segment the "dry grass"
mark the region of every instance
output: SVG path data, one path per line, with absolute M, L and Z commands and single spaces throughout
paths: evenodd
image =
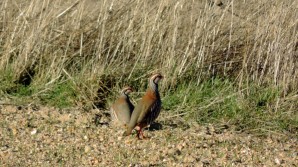
M 18 103 L 42 103 L 61 107 L 75 105 L 83 107 L 88 106 L 106 107 L 110 99 L 119 88 L 125 85 L 131 85 L 139 92 L 145 91 L 147 81 L 147 76 L 151 73 L 157 71 L 162 72 L 166 77 L 161 84 L 161 91 L 166 99 L 178 98 L 178 115 L 183 111 L 190 111 L 196 115 L 205 114 L 211 110 L 216 114 L 222 111 L 222 106 L 227 106 L 226 110 L 244 111 L 248 113 L 255 110 L 254 106 L 261 106 L 261 115 L 280 111 L 295 123 L 291 129 L 297 129 L 297 114 L 295 110 L 297 106 L 298 74 L 298 14 L 297 10 L 298 2 L 294 0 L 280 1 L 259 0 L 247 1 L 223 1 L 224 5 L 219 7 L 208 1 L 191 1 L 187 0 L 167 1 L 149 1 L 125 0 L 121 1 L 99 0 L 84 0 L 80 1 L 70 0 L 34 0 L 30 1 L 20 0 L 2 0 L 0 4 L 0 84 L 0 95 Z M 229 87 L 214 91 L 211 97 L 205 98 L 205 94 L 196 92 L 195 88 L 211 78 L 225 78 L 233 83 L 233 90 Z M 177 93 L 181 85 L 190 85 L 191 89 L 183 90 Z M 273 92 L 261 92 L 267 87 L 279 91 Z M 251 89 L 252 85 L 261 86 L 256 91 Z M 194 93 L 193 97 L 185 95 L 190 90 Z M 290 126 L 286 118 L 282 126 Z M 171 101 L 164 101 L 168 105 L 173 106 Z M 199 95 L 203 102 L 196 100 Z M 191 99 L 195 101 L 192 107 Z M 229 103 L 230 107 L 222 103 Z M 185 99 L 191 102 L 186 104 Z M 213 87 L 207 89 L 213 91 Z
M 105 75 L 115 77 L 118 82 L 112 85 L 121 85 L 127 82 L 131 82 L 154 71 L 161 71 L 167 78 L 163 85 L 163 89 L 174 86 L 182 80 L 193 80 L 199 82 L 206 77 L 215 76 L 234 76 L 238 82 L 240 87 L 246 87 L 245 81 L 255 81 L 259 84 L 268 84 L 280 87 L 285 95 L 292 91 L 297 89 L 297 30 L 297 0 L 271 2 L 267 0 L 244 2 L 246 1 L 224 1 L 224 8 L 218 8 L 207 1 L 189 1 L 185 0 L 173 1 L 146 1 L 142 2 L 134 0 L 116 1 L 103 0 L 99 1 L 91 0 L 76 1 L 72 0 L 63 1 L 59 0 L 34 0 L 30 1 L 18 0 L 11 1 L 5 0 L 0 3 L 1 12 L 0 57 L 0 71 L 13 70 L 13 80 L 21 80 L 23 75 L 33 78 L 32 85 L 45 85 L 42 89 L 47 89 L 52 85 L 64 79 L 74 80 L 85 95 L 87 99 L 95 96 L 96 89 L 105 85 L 98 85 L 98 81 Z

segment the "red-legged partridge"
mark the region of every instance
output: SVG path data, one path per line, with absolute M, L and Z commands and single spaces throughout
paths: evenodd
M 137 131 L 137 137 L 140 139 L 145 138 L 143 134 L 142 129 L 151 124 L 158 116 L 160 112 L 161 108 L 161 101 L 158 89 L 158 82 L 164 77 L 160 74 L 159 73 L 152 75 L 149 80 L 149 86 L 145 94 L 142 98 L 138 103 L 132 113 L 131 118 L 127 127 L 126 132 L 124 132 L 125 137 L 126 136 L 130 135 L 134 127 Z
M 117 99 L 111 107 L 111 112 L 113 125 L 127 127 L 125 126 L 129 123 L 132 112 L 134 108 L 134 107 L 129 98 L 129 93 L 131 93 L 133 91 L 131 87 L 127 86 L 128 87 L 124 87 L 121 91 L 120 97 Z

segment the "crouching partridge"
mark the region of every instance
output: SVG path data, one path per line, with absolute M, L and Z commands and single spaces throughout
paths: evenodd
M 158 73 L 153 75 L 152 75 L 149 80 L 149 86 L 145 94 L 142 98 L 138 103 L 132 113 L 131 118 L 127 126 L 127 128 L 125 132 L 124 131 L 124 136 L 129 136 L 134 128 L 137 130 L 137 137 L 140 139 L 146 138 L 143 134 L 142 129 L 151 124 L 158 116 L 160 112 L 161 108 L 161 101 L 158 89 L 158 82 L 164 77 L 160 74 Z
M 127 124 L 129 123 L 132 111 L 133 111 L 134 107 L 129 98 L 129 94 L 133 91 L 131 87 L 127 86 L 128 87 L 124 87 L 121 91 L 120 97 L 117 99 L 111 107 L 111 112 L 113 125 L 115 126 L 119 126 L 126 127 Z

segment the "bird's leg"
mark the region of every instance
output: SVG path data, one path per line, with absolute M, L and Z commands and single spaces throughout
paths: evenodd
M 141 124 L 139 125 L 138 125 L 136 129 L 137 129 L 137 135 L 138 139 L 149 139 L 149 137 L 144 136 L 143 129 L 143 128 L 147 126 L 145 124 Z
M 137 130 L 137 138 L 139 139 L 143 139 L 140 137 L 142 132 L 141 133 L 141 129 L 139 130 Z
M 148 137 L 144 136 L 143 130 L 142 129 L 138 130 L 138 131 L 137 135 L 138 139 L 142 140 L 143 139 L 148 139 Z
M 140 125 L 138 125 L 133 129 L 137 131 L 137 138 L 140 139 L 142 139 L 140 137 L 141 129 Z
M 141 131 L 142 140 L 143 139 L 150 139 L 150 137 L 146 136 L 145 137 L 143 131 Z

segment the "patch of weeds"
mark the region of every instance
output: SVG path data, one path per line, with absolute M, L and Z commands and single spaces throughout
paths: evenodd
M 14 91 L 16 88 L 16 84 L 12 81 L 14 80 L 13 75 L 13 71 L 9 69 L 1 71 L 0 72 L 0 93 L 3 94 L 9 93 L 12 92 L 16 92 Z
M 279 92 L 278 88 L 271 87 L 259 86 L 255 85 L 252 83 L 250 88 L 249 89 L 249 93 L 245 96 L 250 103 L 254 107 L 260 110 L 266 109 L 268 106 L 275 102 L 278 97 L 280 92 Z
M 29 101 L 31 102 L 32 100 L 31 96 L 36 90 L 36 88 L 34 86 L 30 85 L 25 85 L 17 82 L 14 76 L 14 75 L 13 71 L 9 68 L 5 70 L 0 72 L 0 95 L 4 96 L 3 97 L 7 96 L 14 97 L 10 99 L 12 99 L 13 103 L 18 104 L 23 104 Z
M 18 84 L 17 84 L 15 88 L 15 91 L 10 93 L 12 95 L 18 97 L 27 96 L 31 96 L 34 91 L 34 88 L 30 86 L 26 86 Z
M 18 97 L 25 96 L 31 96 L 34 91 L 33 87 L 31 87 L 32 78 L 34 74 L 35 73 L 33 69 L 29 69 L 28 71 L 25 71 L 16 78 L 15 73 L 10 66 L 4 70 L 0 71 L 0 90 L 1 94 L 7 94 Z
M 236 130 L 250 130 L 260 133 L 271 131 L 281 131 L 285 130 L 293 133 L 297 128 L 297 117 L 285 113 L 283 109 L 279 107 L 278 111 L 274 111 L 273 109 L 280 92 L 277 88 L 257 86 L 253 84 L 244 91 L 239 91 L 235 85 L 231 81 L 217 78 L 197 84 L 195 83 L 185 83 L 180 85 L 174 90 L 168 92 L 162 100 L 163 104 L 163 109 L 170 110 L 179 114 L 183 115 L 185 119 L 190 119 L 202 124 L 211 123 L 228 123 L 236 126 Z
M 97 87 L 98 87 L 96 92 L 96 96 L 93 101 L 94 105 L 98 108 L 103 109 L 106 107 L 106 102 L 107 104 L 108 97 L 111 92 L 111 90 L 115 85 L 115 84 L 117 81 L 115 77 L 115 76 L 108 74 L 104 74 L 106 75 L 102 75 L 98 82 Z
M 274 131 L 286 131 L 290 133 L 298 135 L 298 122 L 297 115 L 292 115 L 288 114 L 284 111 L 273 112 L 269 113 L 264 111 L 261 112 L 263 113 L 259 113 L 257 121 L 252 121 L 256 119 L 252 119 L 251 124 L 253 124 L 249 126 L 254 126 L 258 131 L 261 135 L 264 134 L 266 134 L 269 130 L 269 132 Z
M 42 103 L 46 104 L 60 108 L 64 108 L 69 107 L 74 105 L 77 98 L 77 93 L 73 84 L 71 81 L 65 81 L 67 82 L 58 83 L 53 86 L 50 90 L 40 96 Z
M 199 122 L 203 123 L 212 122 L 212 120 L 217 120 L 223 117 L 233 117 L 240 111 L 240 107 L 233 89 L 232 82 L 216 78 L 209 81 L 204 82 L 200 84 L 193 83 L 185 84 L 178 86 L 176 90 L 167 94 L 163 100 L 163 108 L 167 110 L 178 110 L 179 113 L 185 113 L 186 117 L 190 119 L 194 119 Z

